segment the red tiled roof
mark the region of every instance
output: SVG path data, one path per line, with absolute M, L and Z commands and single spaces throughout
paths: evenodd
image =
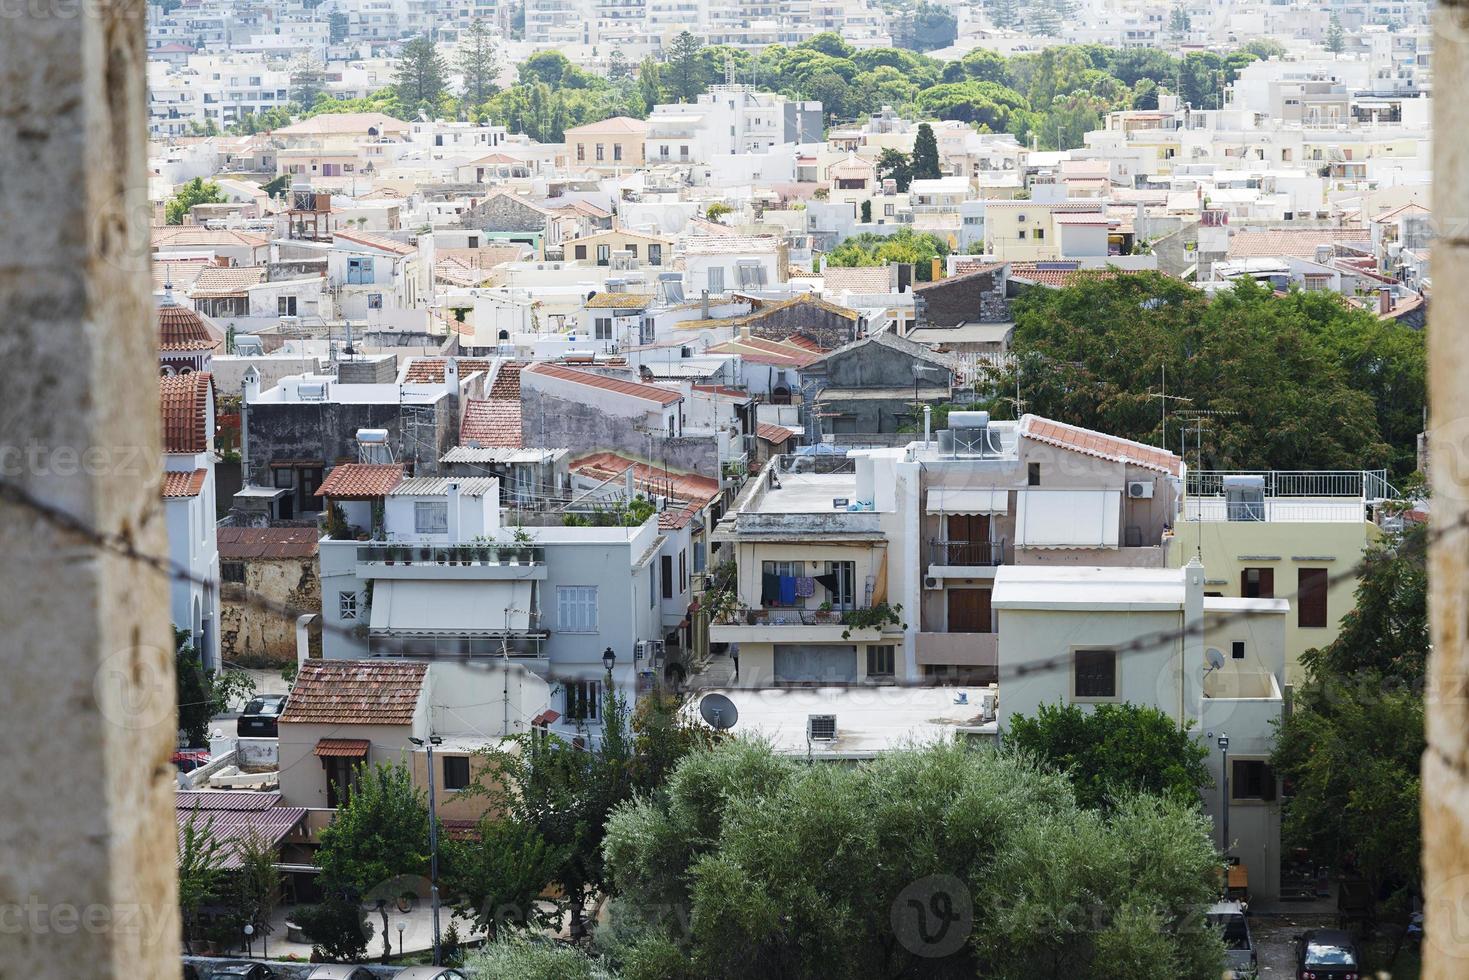
M 315 495 L 334 499 L 361 500 L 383 497 L 404 479 L 403 467 L 397 464 L 343 463 L 335 467 L 318 488 Z
M 365 758 L 370 747 L 370 741 L 366 739 L 341 739 L 323 738 L 318 741 L 312 753 L 318 757 Z
M 1122 271 L 1112 268 L 1094 268 L 1090 269 L 1057 267 L 1041 267 L 1039 263 L 1016 262 L 1011 264 L 1010 273 L 1011 278 L 1054 288 L 1065 288 L 1076 284 L 1079 278 L 1085 277 L 1103 280 L 1116 278 Z
M 411 723 L 415 715 L 427 669 L 427 664 L 398 661 L 333 661 L 308 661 L 300 669 L 279 723 L 369 724 L 404 725 Z
M 493 380 L 487 397 L 494 399 L 519 400 L 520 396 L 520 372 L 526 365 L 522 362 L 504 362 L 500 367 Z
M 342 239 L 348 242 L 373 248 L 402 256 L 416 254 L 418 250 L 416 246 L 399 241 L 387 236 L 366 232 L 350 232 L 336 231 L 333 239 Z
M 163 481 L 161 489 L 161 496 L 168 499 L 196 497 L 202 491 L 208 470 L 201 468 L 193 471 L 166 471 L 163 475 Z
M 205 371 L 186 374 L 160 377 L 161 406 L 163 422 L 163 445 L 165 453 L 200 453 L 208 450 L 210 434 L 207 430 L 208 410 L 213 393 L 211 375 Z
M 535 374 L 629 396 L 666 406 L 682 401 L 682 396 L 679 392 L 666 388 L 623 380 L 543 362 L 528 366 L 522 373 Z
M 1028 414 L 1021 419 L 1020 436 L 1062 448 L 1118 462 L 1133 463 L 1176 476 L 1181 475 L 1181 460 L 1176 454 L 1150 446 L 1083 428 Z
M 216 533 L 219 557 L 224 560 L 307 558 L 317 554 L 319 533 L 314 527 L 220 527 Z
M 1317 246 L 1342 244 L 1371 245 L 1371 232 L 1365 228 L 1305 228 L 1287 229 L 1278 228 L 1265 230 L 1241 230 L 1230 239 L 1227 256 L 1231 258 L 1272 258 L 1288 256 L 1306 259 L 1315 259 Z
M 782 341 L 772 341 L 753 336 L 749 337 L 736 337 L 729 341 L 709 347 L 708 352 L 737 354 L 752 363 L 784 367 L 803 368 L 821 359 L 822 354 L 802 343 L 797 343 L 794 336 Z
M 746 401 L 752 398 L 749 392 L 741 389 L 720 385 L 703 385 L 695 384 L 690 386 L 693 391 Z
M 569 471 L 604 480 L 609 480 L 623 475 L 629 468 L 633 469 L 635 486 L 650 494 L 671 496 L 684 501 L 686 505 L 681 509 L 671 508 L 660 513 L 659 518 L 660 527 L 666 529 L 683 528 L 701 510 L 720 495 L 719 480 L 690 473 L 682 473 L 653 466 L 610 451 L 603 451 L 574 460 L 569 467 Z
M 221 339 L 216 337 L 200 315 L 192 309 L 177 305 L 160 306 L 157 312 L 159 325 L 158 350 L 169 352 L 185 352 L 213 350 L 220 346 Z
M 404 379 L 406 383 L 421 383 L 442 384 L 445 380 L 446 358 L 421 358 L 410 360 Z M 456 358 L 460 379 L 464 378 L 473 373 L 487 373 L 492 365 L 489 360 L 473 358 Z
M 759 423 L 757 427 L 757 437 L 778 445 L 784 443 L 796 435 L 795 431 L 783 426 L 770 423 Z
M 189 293 L 190 297 L 220 297 L 245 296 L 249 287 L 262 284 L 266 280 L 267 269 L 263 266 L 210 266 L 201 270 L 195 278 Z
M 522 448 L 522 424 L 519 400 L 493 398 L 482 400 L 469 400 L 460 431 L 460 444 L 476 446 L 480 448 Z

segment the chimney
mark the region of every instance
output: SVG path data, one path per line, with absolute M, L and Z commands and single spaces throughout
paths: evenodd
M 460 520 L 460 490 L 457 482 L 450 482 L 447 487 L 447 530 L 450 543 L 455 543 L 459 542 Z
M 709 291 L 705 288 L 701 293 L 701 319 L 708 320 L 710 317 L 710 306 Z
M 935 256 L 931 261 L 931 279 L 937 281 L 943 277 L 943 267 L 941 258 Z
M 1383 287 L 1378 290 L 1378 313 L 1384 315 L 1390 313 L 1393 305 L 1393 301 L 1392 290 L 1387 287 Z
M 741 340 L 748 341 L 751 337 L 749 324 L 742 324 L 739 329 L 739 336 Z
M 456 396 L 459 392 L 459 371 L 457 362 L 457 358 L 451 357 L 446 359 L 444 375 L 446 384 Z
M 932 408 L 928 405 L 923 405 L 924 425 L 924 440 L 925 448 L 931 442 L 931 416 Z

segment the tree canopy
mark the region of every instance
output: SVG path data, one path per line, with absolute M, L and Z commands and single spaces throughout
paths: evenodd
M 1031 289 L 1013 305 L 1015 366 L 999 373 L 990 410 L 1002 418 L 1012 413 L 1017 380 L 1025 410 L 1154 445 L 1164 441 L 1158 399 L 1166 367 L 1168 393 L 1189 398 L 1188 409 L 1216 413 L 1202 436 L 1202 458 L 1191 463 L 1204 468 L 1347 469 L 1388 467 L 1400 474 L 1412 471 L 1425 391 L 1426 360 L 1423 334 L 1350 306 L 1334 294 L 1294 292 L 1282 297 L 1248 280 L 1211 298 L 1186 283 L 1156 273 L 1082 274 L 1067 289 Z M 1167 446 L 1177 451 L 1180 430 L 1176 422 L 1169 425 Z
M 880 266 L 893 262 L 914 264 L 916 278 L 923 281 L 932 280 L 932 259 L 946 257 L 951 251 L 946 241 L 931 233 L 914 231 L 906 227 L 889 236 L 868 232 L 847 238 L 824 257 L 828 265 L 842 267 Z
M 1066 780 L 1010 755 L 947 743 L 901 750 L 853 767 L 803 764 L 755 742 L 735 740 L 684 758 L 661 794 L 625 803 L 609 821 L 605 849 L 612 887 L 611 926 L 598 938 L 626 977 L 961 977 L 1036 978 L 1061 976 L 1213 978 L 1222 970 L 1222 943 L 1195 915 L 1215 892 L 1217 864 L 1206 821 L 1195 808 L 1144 795 L 1120 800 L 1108 813 L 1080 808 Z
M 181 186 L 165 206 L 166 223 L 172 225 L 180 225 L 193 207 L 199 204 L 223 203 L 225 199 L 220 187 L 216 182 L 199 177 L 195 177 Z

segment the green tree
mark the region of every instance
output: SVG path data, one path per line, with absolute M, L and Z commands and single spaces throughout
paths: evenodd
M 431 37 L 422 37 L 410 40 L 403 44 L 396 66 L 395 82 L 398 98 L 407 105 L 434 105 L 445 92 L 447 85 L 448 66 Z
M 1174 6 L 1170 11 L 1169 28 L 1170 35 L 1176 40 L 1183 38 L 1187 35 L 1191 27 L 1190 17 L 1186 9 L 1180 6 Z
M 326 66 L 315 58 L 303 53 L 292 60 L 289 67 L 289 96 L 291 100 L 303 106 L 311 106 L 321 94 L 326 91 Z
M 415 787 L 406 764 L 370 766 L 362 765 L 354 769 L 354 784 L 331 824 L 322 830 L 317 857 L 324 891 L 379 910 L 384 946 L 383 963 L 392 954 L 388 930 L 388 903 L 408 887 L 406 879 L 425 876 L 429 869 L 428 809 L 424 793 Z
M 640 62 L 637 80 L 642 101 L 649 111 L 655 106 L 665 101 L 660 64 L 651 56 L 647 56 Z
M 866 199 L 861 202 L 860 209 L 860 219 L 862 223 L 867 224 L 871 223 L 872 219 L 872 203 L 870 199 Z
M 198 914 L 204 903 L 219 896 L 226 875 L 225 864 L 229 856 L 224 844 L 210 833 L 213 817 L 194 809 L 180 830 L 177 845 L 177 869 L 178 893 L 186 950 L 192 951 L 191 942 L 198 930 Z
M 1327 50 L 1335 55 L 1341 54 L 1345 47 L 1345 33 L 1339 17 L 1334 11 L 1330 16 L 1329 24 L 1325 33 L 1324 43 Z
M 931 126 L 927 123 L 920 123 L 917 129 L 912 157 L 912 171 L 913 179 L 938 179 L 941 175 L 938 149 L 935 135 Z
M 947 242 L 931 233 L 916 233 L 905 227 L 888 236 L 867 232 L 847 238 L 825 257 L 828 265 L 842 267 L 882 266 L 895 262 L 914 265 L 916 278 L 928 282 L 932 277 L 933 259 L 946 257 L 950 250 Z
M 445 876 L 446 891 L 453 896 L 453 904 L 493 941 L 507 928 L 547 927 L 554 924 L 554 917 L 541 912 L 538 904 L 567 856 L 564 851 L 553 848 L 536 829 L 511 819 L 497 819 L 487 816 L 479 822 L 477 837 L 468 841 L 450 843 L 451 859 L 447 862 L 452 871 Z
M 475 18 L 461 39 L 456 61 L 456 67 L 462 79 L 462 94 L 469 103 L 476 106 L 482 105 L 495 91 L 500 70 L 499 56 L 492 37 L 481 19 Z
M 269 197 L 277 199 L 283 198 L 291 187 L 292 179 L 290 174 L 281 174 L 262 185 L 261 190 Z
M 212 181 L 207 181 L 200 177 L 196 177 L 182 185 L 165 206 L 166 222 L 171 225 L 178 225 L 183 223 L 185 217 L 193 206 L 201 204 L 223 203 L 225 198 L 218 184 Z
M 613 81 L 620 81 L 632 77 L 632 68 L 625 55 L 619 47 L 610 52 L 608 63 L 608 78 Z
M 349 20 L 346 13 L 342 11 L 333 11 L 328 15 L 329 39 L 330 44 L 340 44 L 346 40 L 349 32 Z
M 1018 29 L 1022 16 L 1020 0 L 988 0 L 986 8 L 989 19 L 993 26 L 1003 29 Z
M 702 45 L 692 33 L 685 30 L 674 39 L 669 51 L 667 84 L 670 95 L 680 102 L 693 102 L 705 87 L 698 68 L 698 57 Z
M 924 52 L 946 47 L 954 43 L 957 36 L 957 17 L 945 7 L 923 0 L 915 9 L 896 18 L 893 27 L 894 44 L 898 47 L 918 52 Z
M 815 765 L 776 755 L 763 744 L 735 739 L 683 759 L 661 794 L 626 803 L 609 820 L 605 850 L 614 888 L 607 945 L 629 978 L 790 976 L 857 977 L 1141 977 L 1214 978 L 1222 967 L 1222 942 L 1192 914 L 1215 893 L 1217 866 L 1207 822 L 1197 808 L 1147 796 L 1122 801 L 1109 813 L 1078 808 L 1065 779 L 1008 754 L 944 743 L 891 752 L 853 767 Z M 938 950 L 894 929 L 910 897 L 921 902 L 936 893 L 973 912 L 969 939 Z
M 1034 717 L 1015 715 L 1005 736 L 1006 747 L 1029 755 L 1070 778 L 1080 805 L 1087 808 L 1105 808 L 1115 800 L 1142 793 L 1164 796 L 1182 803 L 1198 803 L 1198 791 L 1212 782 L 1204 762 L 1208 750 L 1166 714 L 1150 706 L 1124 705 L 1100 705 L 1090 712 L 1076 705 L 1042 705 Z
M 716 201 L 706 206 L 705 211 L 705 218 L 710 221 L 719 221 L 724 215 L 732 212 L 733 208 L 727 203 Z
M 267 938 L 271 930 L 270 920 L 281 899 L 281 874 L 276 865 L 279 856 L 276 844 L 258 832 L 251 830 L 234 842 L 235 868 L 232 873 L 235 897 L 241 919 L 253 926 L 256 934 Z
M 368 942 L 375 931 L 372 923 L 364 918 L 363 911 L 356 901 L 340 893 L 329 893 L 320 904 L 301 906 L 292 911 L 292 918 L 313 941 L 312 959 L 333 962 L 356 962 L 365 955 Z
M 913 178 L 911 158 L 897 149 L 889 147 L 882 150 L 876 165 L 877 176 L 881 180 L 894 179 L 898 193 L 906 193 Z
M 1028 6 L 1025 19 L 1027 27 L 1032 33 L 1045 36 L 1055 36 L 1060 33 L 1062 18 L 1055 4 L 1049 0 L 1036 0 Z
M 574 948 L 520 936 L 512 936 L 489 943 L 468 957 L 465 964 L 466 972 L 477 980 L 606 980 L 611 976 L 584 953 Z

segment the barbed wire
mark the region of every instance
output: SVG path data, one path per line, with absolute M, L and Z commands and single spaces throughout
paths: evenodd
M 139 549 L 131 539 L 118 533 L 102 531 L 73 514 L 39 498 L 15 482 L 0 478 L 0 500 L 27 510 L 59 530 L 165 575 L 171 580 L 191 583 L 213 592 L 220 584 L 197 574 L 168 557 L 149 554 Z M 1218 613 L 1182 627 L 1151 631 L 1120 645 L 1104 645 L 1119 657 L 1165 648 L 1196 635 L 1255 616 L 1254 610 L 1240 609 Z M 293 624 L 300 615 L 318 614 L 322 631 L 358 642 L 356 628 L 328 622 L 318 609 L 305 609 L 287 604 L 246 588 L 239 590 L 239 601 L 265 614 L 289 620 Z M 1002 667 L 1003 678 L 1021 678 L 1070 668 L 1073 656 L 1068 652 Z M 437 650 L 433 641 L 405 638 L 399 652 L 376 656 L 436 658 Z M 1358 579 L 1371 563 L 1370 555 L 1329 576 L 1319 588 L 1326 591 L 1345 581 Z M 1469 511 L 1457 520 L 1428 529 L 1421 546 L 1426 548 L 1453 531 L 1469 528 Z M 941 679 L 912 678 L 883 683 L 880 688 L 941 686 Z M 859 682 L 823 681 L 815 687 L 876 689 L 873 685 Z M 502 632 L 490 637 L 502 640 L 502 655 L 494 659 L 509 659 L 507 643 L 513 634 Z M 1272 598 L 1296 601 L 1300 591 Z M 467 656 L 465 661 L 473 663 L 476 658 Z

